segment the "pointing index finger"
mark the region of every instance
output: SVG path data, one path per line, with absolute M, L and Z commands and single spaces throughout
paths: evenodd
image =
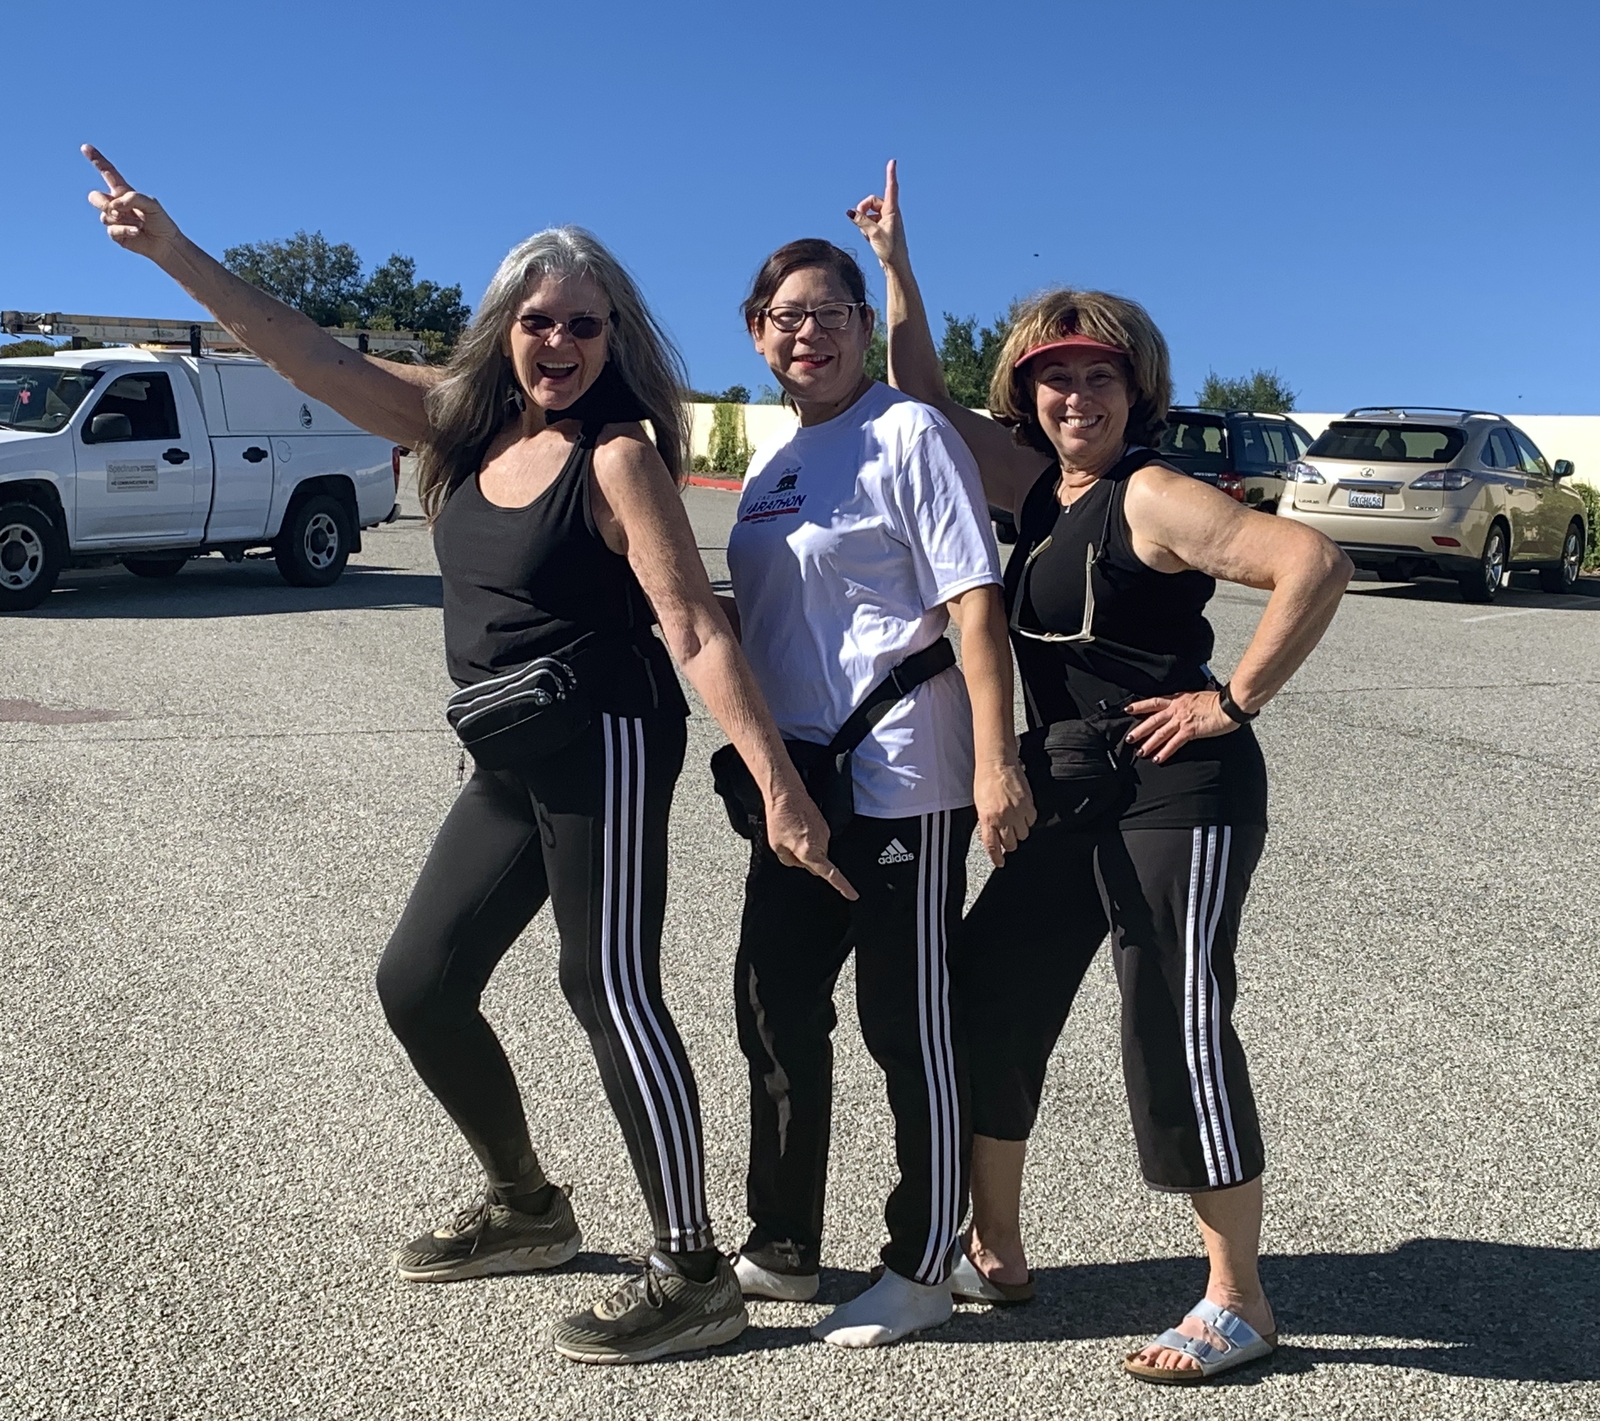
M 98 171 L 112 196 L 117 197 L 131 191 L 131 187 L 112 163 L 91 144 L 83 144 L 81 150 L 85 156 Z
M 895 159 L 891 159 L 887 162 L 884 198 L 885 204 L 889 209 L 897 209 L 898 196 L 897 163 Z

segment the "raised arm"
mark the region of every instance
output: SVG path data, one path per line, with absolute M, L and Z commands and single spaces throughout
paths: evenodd
M 1027 494 L 1049 462 L 1039 452 L 1016 445 L 1008 428 L 957 403 L 949 394 L 923 301 L 911 266 L 898 201 L 897 164 L 891 159 L 887 166 L 884 195 L 867 195 L 847 214 L 866 237 L 884 270 L 886 287 L 889 382 L 915 399 L 939 409 L 957 429 L 977 460 L 988 502 L 1016 516 Z
M 827 857 L 828 832 L 822 816 L 804 790 L 776 726 L 707 577 L 684 506 L 656 450 L 639 430 L 603 438 L 595 451 L 594 470 L 598 490 L 624 542 L 626 556 L 658 617 L 667 647 L 752 772 L 765 802 L 769 842 L 785 866 L 801 866 L 822 878 L 849 899 L 857 892 Z
M 88 195 L 113 241 L 128 250 L 147 257 L 169 275 L 249 349 L 306 394 L 329 405 L 358 426 L 410 448 L 424 442 L 429 431 L 423 396 L 443 372 L 435 368 L 404 366 L 365 356 L 342 345 L 305 316 L 236 276 L 186 238 L 158 201 L 133 189 L 111 163 L 92 145 L 81 150 L 103 178 L 108 191 Z

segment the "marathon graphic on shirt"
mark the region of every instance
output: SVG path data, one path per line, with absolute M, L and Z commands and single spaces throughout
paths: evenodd
M 747 523 L 770 520 L 778 517 L 799 513 L 806 499 L 806 494 L 794 492 L 801 469 L 799 465 L 791 465 L 783 470 L 771 493 L 758 496 L 740 518 L 740 522 Z

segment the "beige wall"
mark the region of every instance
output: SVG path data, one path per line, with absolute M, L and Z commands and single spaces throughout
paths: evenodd
M 775 433 L 792 429 L 797 424 L 797 416 L 784 405 L 743 405 L 746 440 L 755 449 Z M 692 453 L 699 456 L 708 454 L 715 405 L 697 403 L 689 406 L 692 424 L 691 433 Z

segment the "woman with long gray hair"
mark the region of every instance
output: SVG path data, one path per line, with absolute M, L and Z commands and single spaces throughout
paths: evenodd
M 683 368 L 623 267 L 587 232 L 561 227 L 533 235 L 504 258 L 450 364 L 442 372 L 359 357 L 301 315 L 234 276 L 187 240 L 156 201 L 134 191 L 96 150 L 84 149 L 110 189 L 90 196 L 115 242 L 150 258 L 286 379 L 363 427 L 420 451 L 420 490 L 441 567 L 447 668 L 459 688 L 446 712 L 477 763 L 438 836 L 378 970 L 378 989 L 389 1021 L 426 1083 L 464 1134 L 488 1175 L 482 1200 L 396 1254 L 401 1277 L 426 1282 L 555 1268 L 576 1255 L 582 1239 L 565 1191 L 547 1181 L 531 1143 L 515 1078 L 478 1001 L 498 961 L 549 898 L 559 933 L 561 988 L 588 1035 L 655 1226 L 655 1244 L 641 1275 L 553 1330 L 556 1349 L 578 1362 L 634 1362 L 732 1341 L 748 1320 L 736 1277 L 715 1248 L 705 1198 L 698 1092 L 681 1041 L 661 995 L 659 956 L 665 904 L 668 812 L 685 751 L 687 706 L 654 622 L 688 678 L 756 774 L 773 852 L 855 896 L 827 856 L 827 826 L 805 793 L 711 589 L 675 486 L 684 464 Z

